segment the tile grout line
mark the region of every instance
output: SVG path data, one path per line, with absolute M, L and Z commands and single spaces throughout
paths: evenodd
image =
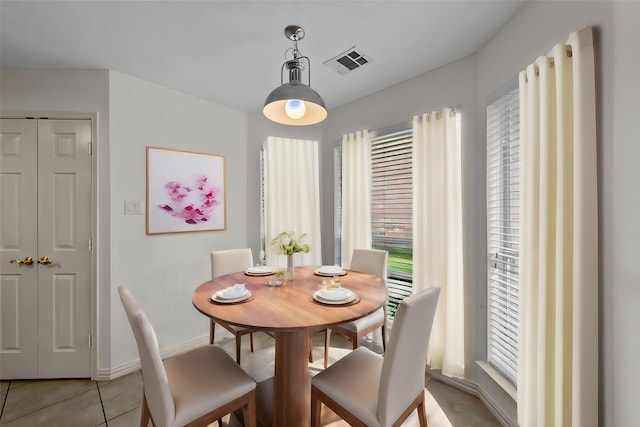
M 4 412 L 4 410 L 8 396 L 11 386 L 12 381 L 9 381 L 2 404 L 2 406 L 0 409 L 0 419 L 1 419 Z
M 102 398 L 100 388 L 97 380 L 95 383 L 98 393 L 102 410 L 104 419 L 105 421 L 105 426 L 108 427 L 108 421 L 107 419 L 103 401 Z
M 45 410 L 52 407 L 62 403 L 76 398 L 85 393 L 89 392 L 91 390 L 85 390 L 76 394 L 68 396 L 64 399 L 52 402 L 44 406 L 38 408 L 30 412 L 22 414 L 16 418 L 9 420 L 9 421 L 13 422 L 20 419 Z M 11 381 L 10 383 L 5 396 L 5 405 L 3 405 L 2 416 L 5 409 L 9 391 L 11 388 Z M 104 416 L 104 408 L 103 410 L 103 416 L 105 419 L 106 424 L 106 416 Z M 99 397 L 100 397 L 99 389 L 98 391 Z

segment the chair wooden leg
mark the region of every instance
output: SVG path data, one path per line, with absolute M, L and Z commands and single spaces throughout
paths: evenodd
M 424 399 L 424 392 L 423 394 L 423 398 L 421 402 L 419 404 L 417 408 L 418 412 L 418 420 L 419 418 L 420 427 L 427 427 L 428 423 L 427 424 L 426 409 Z
M 255 390 L 250 393 L 248 403 L 242 408 L 243 420 L 243 425 L 246 427 L 257 427 L 256 402 L 256 394 Z
M 215 322 L 212 320 L 210 320 L 210 333 L 209 344 L 213 344 L 214 343 L 215 333 Z
M 238 365 L 240 365 L 241 357 L 241 342 L 242 336 L 240 335 L 236 335 L 235 339 L 236 349 L 236 361 Z
M 350 338 L 352 342 L 352 348 L 353 350 L 357 349 L 360 345 L 360 340 L 363 338 L 357 334 L 355 335 L 350 337 Z
M 249 333 L 250 339 L 250 348 L 251 352 L 254 352 L 254 347 L 253 332 L 251 332 Z
M 414 401 L 410 403 L 400 416 L 396 419 L 392 425 L 392 427 L 401 427 L 402 425 L 417 408 L 418 412 L 418 416 L 421 427 L 426 427 L 426 413 L 424 404 L 425 400 L 425 393 L 423 389 L 419 394 Z
M 321 401 L 318 399 L 317 390 L 313 385 L 311 388 L 311 427 L 320 427 L 321 415 Z
M 386 327 L 383 325 L 381 329 L 382 335 L 382 340 L 383 352 L 386 352 Z
M 143 392 L 142 407 L 140 425 L 140 427 L 148 427 L 149 422 L 151 417 L 150 411 L 146 400 L 146 397 Z
M 330 345 L 331 329 L 326 329 L 325 332 L 324 354 L 324 368 L 326 369 L 328 366 L 328 356 Z
M 381 329 L 382 331 L 382 335 L 383 353 L 386 353 L 386 340 L 387 342 L 386 335 L 386 325 L 388 317 L 387 316 L 387 303 L 385 303 L 383 307 L 384 319 Z

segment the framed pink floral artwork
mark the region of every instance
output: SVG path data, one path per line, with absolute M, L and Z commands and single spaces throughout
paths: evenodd
M 225 159 L 223 156 L 153 147 L 147 147 L 147 234 L 156 234 L 201 231 L 224 230 L 226 225 Z

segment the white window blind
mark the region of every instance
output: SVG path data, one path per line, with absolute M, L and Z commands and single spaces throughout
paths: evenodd
M 412 129 L 410 128 L 394 132 L 374 135 L 371 139 L 372 173 L 372 243 L 374 248 L 389 251 L 388 280 L 389 298 L 388 313 L 393 317 L 397 306 L 402 300 L 411 294 L 412 280 Z
M 520 179 L 519 156 L 519 95 L 517 87 L 487 107 L 487 234 L 488 256 L 488 362 L 516 386 L 517 376 L 519 313 L 519 238 L 520 216 L 519 189 Z
M 387 284 L 389 293 L 388 308 L 389 317 L 394 317 L 397 306 L 402 300 L 411 295 L 412 283 L 412 129 L 410 124 L 393 126 L 396 129 L 371 132 L 372 156 L 372 247 L 389 251 L 389 258 Z M 339 264 L 341 259 L 340 250 L 342 207 L 341 147 L 337 146 L 334 152 L 334 177 L 336 210 L 334 214 L 336 235 L 335 261 Z

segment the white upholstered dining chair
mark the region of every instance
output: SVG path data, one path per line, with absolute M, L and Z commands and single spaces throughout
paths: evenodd
M 351 340 L 353 349 L 359 348 L 361 338 L 381 327 L 383 349 L 386 349 L 386 320 L 387 316 L 386 303 L 383 307 L 371 314 L 363 318 L 333 326 L 325 331 L 325 339 L 324 367 L 328 367 L 328 352 L 330 345 L 330 339 L 332 330 L 345 336 Z M 381 278 L 384 282 L 386 287 L 387 273 L 388 251 L 373 249 L 354 249 L 351 262 L 349 269 L 370 274 Z
M 221 418 L 236 410 L 242 409 L 245 426 L 256 427 L 256 407 L 255 394 L 256 382 L 220 347 L 211 345 L 197 348 L 162 361 L 160 354 L 157 339 L 153 328 L 147 317 L 131 295 L 124 287 L 119 287 L 118 291 L 136 341 L 139 353 L 143 380 L 143 393 L 142 412 L 140 425 L 146 427 L 150 419 L 155 427 L 196 426 L 206 426 L 216 421 L 221 425 Z
M 440 291 L 440 287 L 433 287 L 411 296 L 400 303 L 397 310 L 387 350 L 384 356 L 377 354 L 365 347 L 358 348 L 312 378 L 311 383 L 311 426 L 316 427 L 320 426 L 321 410 L 323 403 L 352 426 L 367 427 L 382 427 L 399 426 L 417 409 L 421 427 L 427 427 L 424 399 L 425 375 L 428 345 Z
M 253 266 L 253 260 L 251 248 L 243 248 L 239 249 L 234 249 L 211 251 L 211 270 L 212 278 L 240 271 L 244 271 Z M 243 336 L 249 334 L 250 342 L 250 351 L 254 352 L 253 334 L 254 330 L 233 325 L 223 322 L 218 321 L 217 323 L 231 333 L 235 337 L 236 351 L 236 362 L 240 365 L 241 357 L 241 345 Z M 215 322 L 212 318 L 210 321 L 210 336 L 209 343 L 213 344 L 215 337 Z

